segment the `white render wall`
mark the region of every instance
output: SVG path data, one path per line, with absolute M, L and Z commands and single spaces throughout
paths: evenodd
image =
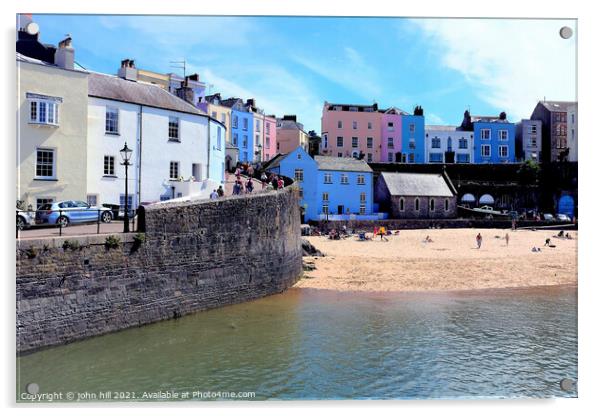
M 209 163 L 209 179 L 223 185 L 225 184 L 225 167 L 226 129 L 223 125 L 212 120 L 209 121 L 210 131 L 210 144 L 209 149 L 211 149 Z M 218 143 L 218 132 L 220 138 Z
M 212 144 L 208 144 L 209 130 L 209 119 L 205 116 L 190 114 L 110 100 L 90 97 L 89 101 L 88 154 L 88 167 L 87 194 L 98 195 L 98 204 L 107 203 L 118 204 L 120 195 L 124 194 L 124 182 L 125 174 L 119 151 L 127 140 L 129 147 L 134 150 L 129 171 L 129 194 L 134 195 L 133 204 L 134 209 L 140 203 L 160 202 L 162 196 L 169 197 L 178 197 L 178 192 L 204 192 L 207 185 L 202 182 L 210 179 L 214 182 L 223 182 L 222 166 L 225 156 L 225 132 L 223 126 L 214 122 Z M 105 114 L 107 106 L 119 108 L 119 136 L 105 134 Z M 191 184 L 169 180 L 170 161 L 179 161 L 179 174 L 187 183 L 193 175 L 193 164 L 198 164 L 199 170 Z M 179 118 L 179 142 L 168 141 L 168 123 L 170 115 Z M 115 156 L 116 179 L 103 176 L 105 154 Z M 217 127 L 222 130 L 222 143 L 221 150 L 217 149 Z
M 429 157 L 430 153 L 441 153 L 443 162 L 445 162 L 445 153 L 447 150 L 448 138 L 451 137 L 452 147 L 451 151 L 455 152 L 455 162 L 457 162 L 458 154 L 468 154 L 470 158 L 468 163 L 474 163 L 474 147 L 473 132 L 469 131 L 461 131 L 450 128 L 451 129 L 429 129 L 427 125 L 425 128 L 425 163 L 429 163 Z M 432 148 L 432 139 L 436 137 L 440 138 L 441 144 L 440 149 Z M 459 149 L 459 140 L 462 138 L 466 138 L 468 142 L 466 149 Z

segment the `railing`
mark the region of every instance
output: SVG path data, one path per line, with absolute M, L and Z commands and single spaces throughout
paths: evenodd
M 119 210 L 104 209 L 98 208 L 93 209 L 85 208 L 61 208 L 63 209 L 33 210 L 16 210 L 16 238 L 19 238 L 21 232 L 26 230 L 28 231 L 39 230 L 30 234 L 33 236 L 56 235 L 51 231 L 45 234 L 41 229 L 54 230 L 58 228 L 58 236 L 62 236 L 64 228 L 70 226 L 88 226 L 76 228 L 79 234 L 99 234 L 102 232 L 117 232 L 123 230 L 123 218 L 119 216 Z M 131 222 L 131 231 L 136 230 L 137 214 L 136 210 L 131 210 L 128 216 L 128 222 Z M 83 218 L 81 217 L 81 213 L 90 214 Z M 107 213 L 110 217 L 103 214 Z

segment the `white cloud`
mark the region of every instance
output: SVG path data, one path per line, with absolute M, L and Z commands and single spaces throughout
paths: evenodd
M 439 116 L 436 114 L 427 112 L 425 116 L 425 123 L 429 125 L 444 125 L 445 123 L 443 119 Z
M 376 81 L 378 78 L 378 71 L 367 63 L 361 55 L 354 49 L 350 47 L 343 48 L 344 56 L 340 57 L 333 57 L 319 60 L 303 57 L 296 55 L 291 56 L 291 59 L 317 74 L 351 91 L 367 100 L 378 99 L 382 93 L 382 89 Z
M 429 41 L 435 44 L 427 59 L 438 59 L 443 65 L 464 75 L 468 84 L 474 88 L 478 96 L 489 104 L 507 112 L 512 119 L 529 117 L 537 101 L 545 97 L 550 100 L 576 100 L 576 58 L 575 35 L 569 40 L 562 39 L 559 35 L 559 29 L 563 26 L 568 26 L 575 30 L 575 22 L 570 20 L 437 19 L 417 19 L 412 21 L 421 28 Z M 478 114 L 478 109 L 473 107 L 474 112 Z

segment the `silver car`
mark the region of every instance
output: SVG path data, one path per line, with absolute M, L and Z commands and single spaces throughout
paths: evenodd
M 34 216 L 31 212 L 22 210 L 21 209 L 17 209 L 16 218 L 16 226 L 18 230 L 22 230 L 26 228 L 28 228 L 35 224 L 35 220 Z

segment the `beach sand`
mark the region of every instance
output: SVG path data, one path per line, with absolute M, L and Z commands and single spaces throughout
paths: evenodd
M 398 235 L 387 236 L 389 242 L 381 241 L 379 237 L 373 241 L 358 241 L 357 236 L 352 236 L 344 240 L 330 240 L 326 237 L 307 237 L 313 245 L 324 253 L 326 257 L 304 257 L 304 261 L 314 262 L 317 270 L 307 271 L 295 287 L 352 291 L 432 291 L 463 290 L 577 284 L 577 232 L 569 231 L 574 240 L 552 238 L 558 231 L 552 230 L 546 231 L 486 229 L 448 229 L 428 230 L 401 230 Z M 475 238 L 479 231 L 483 237 L 482 247 L 477 250 Z M 544 247 L 545 238 L 550 238 L 555 248 Z M 507 232 L 511 236 L 507 247 L 504 237 Z M 428 234 L 434 242 L 430 243 L 423 242 Z M 531 252 L 532 247 L 541 247 L 541 252 Z

